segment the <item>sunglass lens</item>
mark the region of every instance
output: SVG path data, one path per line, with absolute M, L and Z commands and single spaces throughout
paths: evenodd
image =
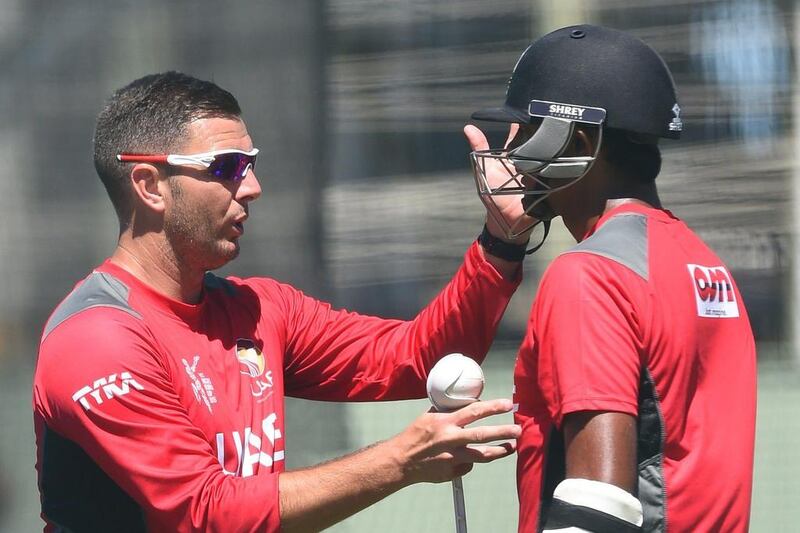
M 232 181 L 237 181 L 243 179 L 247 171 L 249 166 L 255 166 L 255 156 L 249 156 L 245 154 L 233 153 L 217 155 L 209 167 L 209 172 L 217 178 L 221 180 Z

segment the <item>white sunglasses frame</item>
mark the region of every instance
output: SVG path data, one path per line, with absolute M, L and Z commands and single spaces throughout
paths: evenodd
M 254 157 L 259 153 L 259 149 L 254 148 L 249 151 L 237 149 L 226 149 L 196 154 L 133 154 L 123 153 L 116 156 L 120 162 L 143 163 L 164 163 L 174 166 L 187 166 L 198 165 L 209 169 L 217 156 L 234 153 Z M 242 179 L 253 166 L 252 162 L 245 169 L 243 173 L 239 178 Z

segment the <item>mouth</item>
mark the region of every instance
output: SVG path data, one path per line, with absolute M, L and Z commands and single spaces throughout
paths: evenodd
M 235 232 L 240 236 L 244 234 L 244 223 L 248 216 L 246 213 L 245 215 L 238 217 L 232 222 L 232 226 Z

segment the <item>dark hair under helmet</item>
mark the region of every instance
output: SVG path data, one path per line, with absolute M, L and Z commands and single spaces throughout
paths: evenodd
M 672 76 L 661 57 L 645 43 L 630 35 L 608 28 L 590 25 L 578 25 L 558 29 L 533 42 L 520 57 L 510 78 L 504 107 L 476 111 L 471 118 L 478 120 L 531 123 L 531 102 L 536 101 L 561 104 L 578 108 L 599 108 L 605 111 L 604 126 L 634 133 L 643 141 L 655 142 L 659 137 L 676 139 L 680 137 L 682 125 Z M 539 108 L 535 116 L 543 116 Z M 574 115 L 559 118 L 575 119 Z M 551 117 L 560 115 L 547 112 Z

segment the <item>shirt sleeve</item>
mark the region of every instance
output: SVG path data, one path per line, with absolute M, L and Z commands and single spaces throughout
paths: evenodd
M 454 277 L 432 302 L 411 321 L 385 319 L 334 309 L 285 285 L 280 286 L 279 295 L 287 317 L 287 350 L 285 362 L 285 382 L 287 395 L 311 399 L 339 401 L 366 401 L 420 398 L 425 396 L 425 383 L 428 372 L 437 360 L 448 353 L 459 352 L 481 362 L 488 351 L 503 313 L 520 280 L 507 281 L 483 256 L 476 243 L 466 253 L 465 261 Z
M 601 257 L 583 253 L 569 253 L 561 256 L 552 263 L 543 277 L 532 313 L 529 332 L 532 337 L 533 355 L 538 357 L 538 371 L 541 388 L 546 397 L 550 414 L 559 427 L 564 415 L 579 411 L 612 411 L 637 415 L 638 387 L 643 349 L 640 320 L 634 299 L 637 291 L 647 290 L 646 284 L 627 268 Z
M 34 384 L 34 413 L 49 429 L 78 444 L 93 461 L 143 509 L 150 531 L 279 531 L 278 474 L 270 474 L 244 478 L 225 475 L 205 436 L 189 419 L 174 390 L 171 373 L 158 356 L 158 344 L 137 318 L 117 309 L 93 308 L 82 312 L 57 327 L 42 342 Z

